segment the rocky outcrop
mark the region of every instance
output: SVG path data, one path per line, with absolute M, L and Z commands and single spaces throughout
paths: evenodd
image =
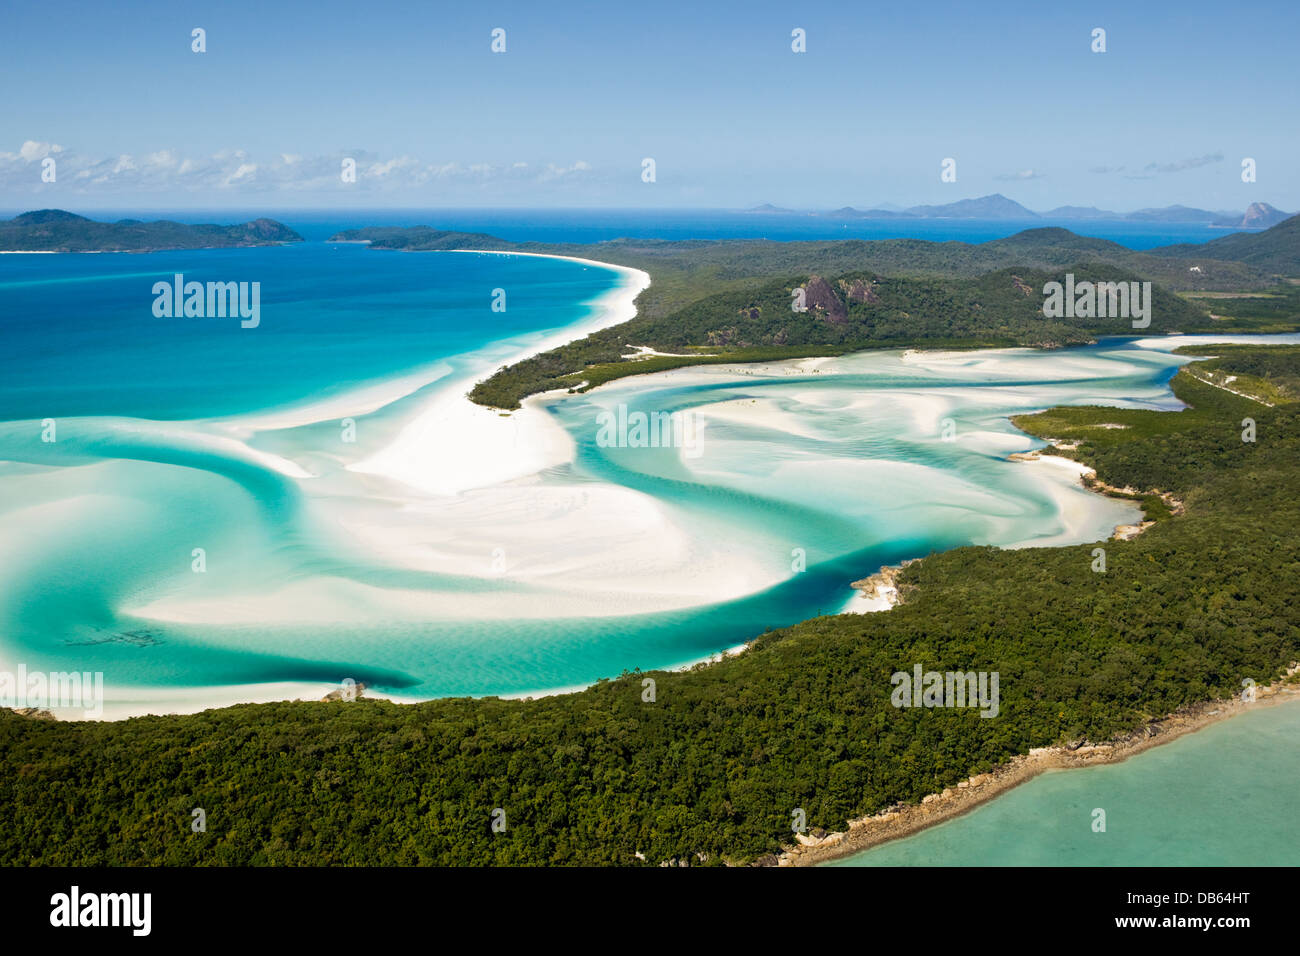
M 366 688 L 366 684 L 358 682 L 350 688 L 337 688 L 324 696 L 320 700 L 324 702 L 353 699 L 361 699 Z
M 805 304 L 810 312 L 814 312 L 832 324 L 844 324 L 847 320 L 847 308 L 830 284 L 823 277 L 811 276 L 803 287 L 805 294 Z
M 858 581 L 851 582 L 850 586 L 860 591 L 866 599 L 885 599 L 892 606 L 902 603 L 903 598 L 898 588 L 898 577 L 904 569 L 920 559 L 914 557 L 895 566 L 884 566 L 878 572 Z
M 1112 537 L 1115 540 L 1125 541 L 1133 539 L 1155 524 L 1155 521 L 1143 521 L 1137 524 L 1122 524 L 1115 527 Z
M 828 832 L 819 827 L 812 830 L 806 834 L 796 834 L 796 841 L 803 847 L 834 846 L 843 840 L 845 834 L 841 832 Z
M 876 283 L 873 281 L 869 282 L 861 279 L 856 279 L 851 282 L 841 280 L 840 286 L 845 292 L 848 301 L 869 304 L 877 303 L 881 300 L 875 290 Z
M 1253 202 L 1246 210 L 1242 219 L 1237 225 L 1242 228 L 1255 229 L 1262 229 L 1269 228 L 1289 218 L 1289 214 L 1281 211 L 1264 202 Z
M 49 711 L 32 707 L 27 707 L 23 708 L 13 708 L 13 712 L 18 715 L 32 719 L 38 720 L 57 721 L 57 717 Z

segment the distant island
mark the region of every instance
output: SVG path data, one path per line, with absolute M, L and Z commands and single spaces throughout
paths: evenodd
M 0 222 L 0 250 L 35 252 L 145 252 L 165 250 L 250 247 L 303 241 L 301 235 L 279 222 L 262 218 L 236 225 L 186 224 L 165 220 L 146 222 L 130 219 L 113 222 L 100 222 L 62 210 L 48 209 L 23 213 L 10 220 Z
M 938 205 L 919 205 L 906 208 L 876 208 L 861 210 L 848 206 L 830 211 L 803 211 L 764 204 L 746 211 L 756 214 L 787 215 L 810 215 L 834 219 L 912 219 L 923 218 L 1006 220 L 1083 221 L 1096 220 L 1139 222 L 1200 223 L 1222 228 L 1245 229 L 1265 229 L 1280 223 L 1291 215 L 1263 202 L 1252 203 L 1244 213 L 1213 211 L 1180 205 L 1157 208 L 1146 208 L 1123 214 L 1094 207 L 1064 206 L 1038 213 L 998 193 L 986 196 Z

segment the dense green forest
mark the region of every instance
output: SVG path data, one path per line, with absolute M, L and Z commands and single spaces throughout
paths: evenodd
M 256 705 L 111 723 L 41 721 L 0 711 L 0 860 L 9 864 L 634 864 L 675 858 L 712 864 L 753 862 L 790 841 L 791 812 L 802 807 L 809 826 L 840 830 L 850 818 L 925 796 L 1036 746 L 1122 734 L 1187 704 L 1233 694 L 1247 677 L 1266 683 L 1300 655 L 1300 503 L 1295 492 L 1300 451 L 1300 402 L 1265 407 L 1180 371 L 1172 387 L 1192 408 L 1183 413 L 1070 407 L 1018 419 L 1030 433 L 1080 441 L 1077 452 L 1108 484 L 1176 492 L 1187 513 L 1159 522 L 1134 540 L 1106 542 L 1106 573 L 1093 572 L 1093 545 L 1017 550 L 969 547 L 929 556 L 903 573 L 906 603 L 885 614 L 826 616 L 762 635 L 740 656 L 682 673 L 655 672 L 656 700 L 644 703 L 639 672 L 607 680 L 579 693 L 528 701 L 454 699 L 405 706 L 370 700 Z M 1000 672 L 1001 711 L 991 720 L 970 709 L 896 709 L 890 705 L 890 674 L 919 664 L 927 669 Z M 1197 372 L 1248 375 L 1289 388 L 1300 376 L 1300 348 L 1224 349 Z M 191 832 L 191 810 L 207 813 L 207 832 Z M 505 811 L 505 832 L 492 832 L 492 813 Z M 1245 418 L 1255 420 L 1255 441 L 1242 441 Z M 1127 423 L 1127 429 L 1097 429 L 1097 421 Z

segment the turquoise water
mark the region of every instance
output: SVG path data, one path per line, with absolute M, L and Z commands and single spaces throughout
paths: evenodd
M 0 322 L 6 347 L 0 362 L 0 420 L 113 415 L 172 420 L 225 415 L 319 399 L 510 339 L 523 343 L 539 333 L 569 326 L 589 313 L 587 303 L 617 286 L 613 271 L 560 260 L 500 256 L 380 254 L 359 245 L 306 243 L 268 248 L 134 254 L 0 256 Z M 242 329 L 238 319 L 154 317 L 152 286 L 180 272 L 189 281 L 260 282 L 262 323 L 257 329 Z M 491 311 L 493 288 L 507 290 L 507 311 Z
M 1085 494 L 1072 476 L 1005 460 L 1038 443 L 1010 427 L 1006 415 L 1069 402 L 1177 408 L 1166 383 L 1183 360 L 1124 339 L 1057 353 L 863 354 L 826 364 L 695 371 L 619 381 L 588 394 L 547 402 L 518 430 L 551 435 L 566 452 L 517 477 L 438 495 L 365 467 L 440 401 L 551 333 L 585 321 L 621 280 L 612 270 L 559 260 L 446 253 L 404 254 L 312 243 L 282 248 L 140 255 L 0 256 L 0 309 L 8 348 L 0 358 L 0 663 L 38 670 L 102 670 L 113 701 L 129 710 L 165 691 L 171 706 L 314 691 L 348 677 L 407 700 L 447 695 L 522 694 L 569 688 L 628 670 L 684 665 L 807 617 L 840 611 L 854 594 L 847 583 L 902 559 L 970 543 L 1012 546 L 1098 540 L 1136 514 L 1130 505 Z M 155 319 L 150 286 L 178 271 L 197 281 L 262 281 L 261 327 L 243 330 L 236 319 Z M 603 447 L 597 418 L 620 405 L 654 413 L 687 412 L 708 423 L 699 456 L 674 448 Z M 445 439 L 436 424 L 416 450 L 433 472 L 487 454 L 477 442 Z M 508 311 L 490 311 L 494 288 L 507 289 Z M 41 441 L 47 419 L 57 424 L 57 442 Z M 356 425 L 355 443 L 340 437 L 344 418 Z
M 1295 865 L 1300 839 L 1300 819 L 1294 811 L 1300 787 L 1300 701 L 1292 701 L 1237 716 L 1115 764 L 1047 772 L 966 814 L 914 835 L 830 864 L 841 866 L 982 866 L 1059 865 L 1064 866 Z M 1092 823 L 1096 808 L 1105 810 L 1106 832 L 1093 832 Z

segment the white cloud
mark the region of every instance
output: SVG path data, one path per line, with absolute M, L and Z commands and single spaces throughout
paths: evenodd
M 1007 174 L 999 174 L 994 178 L 1000 181 L 1023 181 L 1043 178 L 1045 174 L 1033 169 L 1027 169 Z
M 50 155 L 62 152 L 63 148 L 56 144 L 29 141 L 25 141 L 20 148 L 19 155 L 24 161 L 31 162 L 45 158 Z
M 391 190 L 438 186 L 510 184 L 523 189 L 529 184 L 571 182 L 594 173 L 588 162 L 534 164 L 520 160 L 503 164 L 486 163 L 430 162 L 409 155 L 383 156 L 361 149 L 314 156 L 283 152 L 261 160 L 242 149 L 227 148 L 208 156 L 185 155 L 171 147 L 137 155 L 125 154 L 97 159 L 51 143 L 27 141 L 15 152 L 0 152 L 0 189 L 29 193 L 58 187 L 41 183 L 39 160 L 58 153 L 58 185 L 85 194 L 207 192 L 337 192 L 342 189 Z M 344 184 L 339 176 L 344 158 L 356 161 L 356 183 Z
M 241 163 L 224 181 L 224 185 L 228 186 L 246 177 L 251 178 L 258 168 L 257 164 L 253 163 Z
M 410 170 L 419 166 L 418 161 L 410 157 L 402 156 L 380 163 L 372 163 L 365 171 L 365 175 L 380 178 L 385 177 L 396 171 Z
M 1217 163 L 1223 161 L 1224 157 L 1222 152 L 1179 160 L 1171 163 L 1149 163 L 1145 168 L 1145 172 L 1167 173 L 1183 171 Z

